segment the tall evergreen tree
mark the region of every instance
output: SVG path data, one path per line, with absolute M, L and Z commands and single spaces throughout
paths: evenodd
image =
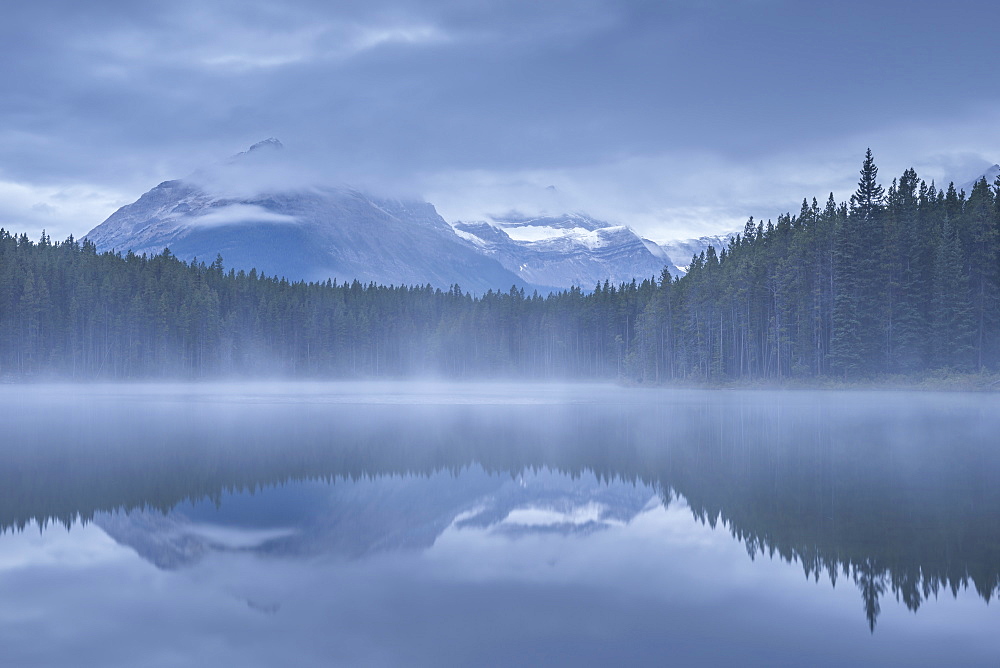
M 879 312 L 882 305 L 883 287 L 876 284 L 882 257 L 882 219 L 884 190 L 877 182 L 877 170 L 871 150 L 868 148 L 861 170 L 857 189 L 851 198 L 848 216 L 841 223 L 836 237 L 835 264 L 836 293 L 834 299 L 833 363 L 835 368 L 846 376 L 858 375 L 875 364 L 879 338 L 878 331 L 883 322 Z

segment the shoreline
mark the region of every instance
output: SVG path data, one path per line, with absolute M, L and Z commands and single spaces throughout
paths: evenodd
M 848 380 L 828 377 L 812 378 L 717 380 L 677 380 L 661 383 L 646 383 L 622 381 L 628 387 L 670 388 L 678 389 L 751 390 L 854 390 L 978 392 L 1000 392 L 1000 373 L 974 373 L 929 372 L 915 375 L 881 375 L 868 378 Z
M 633 389 L 655 389 L 745 391 L 807 390 L 850 391 L 854 390 L 944 392 L 1000 392 L 1000 373 L 969 373 L 929 372 L 917 375 L 891 375 L 849 380 L 834 378 L 745 379 L 707 380 L 675 380 L 658 383 L 645 383 L 623 378 L 612 379 L 578 378 L 504 378 L 392 377 L 312 377 L 252 376 L 189 377 L 148 377 L 121 379 L 105 378 L 84 379 L 48 375 L 40 376 L 0 376 L 0 386 L 160 384 L 265 383 L 391 383 L 435 382 L 467 384 L 499 383 L 562 384 L 610 384 Z

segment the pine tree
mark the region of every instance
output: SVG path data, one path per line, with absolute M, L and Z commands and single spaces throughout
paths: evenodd
M 926 333 L 922 304 L 929 289 L 924 278 L 924 254 L 922 250 L 924 233 L 919 220 L 920 184 L 914 169 L 906 169 L 896 187 L 889 195 L 887 205 L 887 216 L 891 221 L 892 234 L 884 247 L 891 260 L 889 327 L 887 334 L 887 359 L 889 371 L 913 371 L 921 367 L 923 360 L 922 348 Z
M 833 367 L 846 376 L 857 376 L 877 362 L 878 338 L 877 332 L 884 322 L 878 313 L 883 304 L 883 291 L 878 284 L 882 242 L 882 219 L 884 190 L 877 182 L 877 171 L 871 150 L 867 150 L 861 171 L 857 190 L 852 196 L 848 216 L 842 221 L 836 234 L 835 263 L 834 267 L 836 287 L 834 302 L 834 323 L 832 347 Z

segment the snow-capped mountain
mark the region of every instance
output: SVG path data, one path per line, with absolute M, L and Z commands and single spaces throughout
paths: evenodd
M 682 273 L 691 255 L 686 250 L 678 254 L 636 234 L 630 227 L 600 221 L 580 213 L 534 217 L 511 214 L 486 221 L 446 223 L 430 202 L 379 196 L 355 187 L 319 185 L 288 158 L 278 139 L 267 139 L 217 165 L 200 170 L 185 179 L 165 181 L 113 214 L 85 236 L 100 250 L 155 254 L 167 247 L 179 259 L 211 262 L 221 253 L 225 266 L 296 280 L 322 281 L 328 279 L 402 285 L 432 285 L 446 290 L 455 284 L 478 295 L 491 290 L 507 291 L 512 286 L 545 292 L 577 286 L 587 290 L 604 281 L 618 283 L 660 276 L 665 266 L 674 276 Z
M 556 216 L 529 217 L 513 214 L 484 221 L 453 223 L 454 231 L 480 252 L 499 261 L 504 267 L 529 283 L 567 288 L 575 285 L 588 289 L 607 280 L 616 283 L 659 277 L 666 266 L 672 275 L 680 272 L 667 254 L 654 242 L 642 238 L 628 227 L 597 220 L 583 214 L 576 213 Z
M 267 140 L 207 171 L 198 172 L 186 179 L 163 182 L 132 203 L 121 208 L 85 236 L 101 250 L 156 254 L 168 246 L 172 253 L 185 261 L 196 257 L 210 263 L 220 253 L 227 267 L 247 270 L 254 268 L 267 275 L 285 276 L 291 280 L 355 280 L 388 284 L 430 284 L 445 290 L 455 283 L 475 293 L 526 286 L 523 280 L 457 237 L 431 204 L 422 201 L 382 198 L 348 187 L 297 187 L 288 182 L 276 185 L 273 179 L 254 184 L 252 178 L 269 173 L 271 156 L 281 147 L 277 140 Z
M 1000 177 L 1000 164 L 994 164 L 976 177 L 958 186 L 959 191 L 964 191 L 967 196 L 971 193 L 974 186 L 977 182 L 983 178 L 985 178 L 988 185 L 993 186 L 997 178 Z
M 705 251 L 710 245 L 718 252 L 727 247 L 733 234 L 726 235 L 706 236 L 692 239 L 661 242 L 659 246 L 667 256 L 674 260 L 681 273 L 685 273 L 693 257 Z

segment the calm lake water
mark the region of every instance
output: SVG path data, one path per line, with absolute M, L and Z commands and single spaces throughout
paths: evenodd
M 1000 395 L 959 393 L 674 391 L 579 385 L 364 383 L 317 384 L 0 386 L 0 666 L 500 666 L 527 665 L 1000 666 L 1000 537 Z

